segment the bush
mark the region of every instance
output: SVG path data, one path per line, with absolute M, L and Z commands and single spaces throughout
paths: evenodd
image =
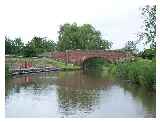
M 145 50 L 138 55 L 145 59 L 150 59 L 151 61 L 154 57 L 155 59 L 156 54 L 156 50 L 154 49 L 147 49 Z
M 114 66 L 114 68 L 112 65 L 110 69 L 110 71 L 114 71 L 117 77 L 121 79 L 134 81 L 136 83 L 147 88 L 155 89 L 156 77 L 156 64 L 155 60 L 141 59 L 140 58 L 138 59 L 133 62 L 124 63 L 120 63 Z M 115 69 L 113 70 L 111 70 L 111 69 Z

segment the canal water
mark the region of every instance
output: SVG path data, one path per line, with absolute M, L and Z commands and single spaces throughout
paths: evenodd
M 148 92 L 143 88 L 129 83 L 125 81 L 120 81 L 110 80 L 106 74 L 102 72 L 93 71 L 88 72 L 78 71 L 66 71 L 62 72 L 55 72 L 25 75 L 13 77 L 12 79 L 6 81 L 6 101 L 5 103 L 6 117 L 156 117 L 156 100 L 155 93 Z

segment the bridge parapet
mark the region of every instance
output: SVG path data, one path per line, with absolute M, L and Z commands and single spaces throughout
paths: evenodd
M 119 61 L 131 59 L 130 58 L 132 55 L 129 53 L 124 52 L 117 50 L 119 51 L 115 50 L 68 50 L 65 52 L 53 52 L 52 54 L 52 58 L 57 59 L 55 60 L 60 60 L 64 61 L 68 63 L 79 64 L 79 65 L 83 63 L 86 60 L 90 58 L 102 58 L 108 61 L 114 62 L 115 61 Z

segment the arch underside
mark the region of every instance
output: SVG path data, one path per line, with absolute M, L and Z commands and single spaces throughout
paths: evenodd
M 57 59 L 59 59 L 65 61 L 67 63 L 71 63 L 77 65 L 81 65 L 85 62 L 91 59 L 99 58 L 104 60 L 105 61 L 112 63 L 117 62 L 123 62 L 127 60 L 131 60 L 130 59 L 131 56 L 127 55 L 127 53 L 117 52 L 109 51 L 111 52 L 103 52 L 105 51 L 97 52 L 97 51 L 95 52 L 91 51 L 87 52 L 77 51 L 79 52 L 75 51 L 72 51 L 68 52 L 59 52 L 54 54 L 54 58 Z
M 82 59 L 80 63 L 80 66 L 83 68 L 86 62 L 93 59 L 101 59 L 109 63 L 111 63 L 124 62 L 125 60 L 125 58 L 123 57 L 117 57 L 111 56 L 113 57 L 107 56 L 93 56 L 85 57 L 86 56 L 82 57 Z
M 81 64 L 82 64 L 90 60 L 95 59 L 103 59 L 103 60 L 108 62 L 111 63 L 112 63 L 112 60 L 110 58 L 99 56 L 93 56 L 95 57 L 92 56 L 92 57 L 83 58 L 82 62 L 81 60 Z
M 107 62 L 112 63 L 112 61 L 108 58 L 100 56 L 95 56 L 93 57 L 94 56 L 90 57 L 83 58 L 82 63 L 81 61 L 80 65 L 83 70 L 84 68 L 85 70 L 86 64 L 89 60 L 97 59 L 101 59 Z

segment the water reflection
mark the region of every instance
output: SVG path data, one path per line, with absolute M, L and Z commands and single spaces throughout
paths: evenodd
M 136 100 L 137 101 L 141 102 L 144 108 L 146 113 L 145 112 L 145 117 L 149 116 L 148 115 L 152 117 L 156 117 L 156 93 L 154 92 L 148 92 L 147 89 L 140 87 L 135 84 L 127 84 L 124 82 L 120 82 L 122 83 L 118 83 L 120 87 L 121 86 L 124 90 L 125 91 L 129 91 Z
M 151 94 L 146 91 L 142 88 L 136 87 L 134 85 L 128 84 L 121 82 L 114 82 L 110 80 L 101 72 L 93 72 L 73 71 L 68 72 L 54 72 L 37 74 L 33 74 L 15 77 L 7 81 L 6 82 L 6 116 L 9 117 L 155 117 L 155 94 Z
M 56 83 L 59 84 L 60 87 L 57 88 L 58 103 L 59 107 L 59 111 L 62 115 L 67 116 L 73 116 L 76 114 L 78 114 L 80 116 L 84 116 L 83 112 L 84 114 L 85 112 L 85 116 L 89 113 L 93 112 L 96 108 L 99 103 L 100 97 L 100 90 L 98 89 L 106 89 L 110 87 L 112 82 L 101 77 L 101 72 L 97 72 L 95 75 L 95 72 L 86 72 L 80 71 L 82 72 L 77 71 L 75 72 L 65 72 L 61 73 L 59 78 Z
M 85 90 L 83 91 L 70 89 L 64 88 L 59 88 L 57 89 L 58 97 L 58 107 L 61 114 L 62 112 L 62 115 L 66 115 L 65 116 L 77 114 L 79 113 L 80 117 L 83 112 L 86 114 L 94 111 L 96 106 L 98 105 L 99 100 L 98 96 L 99 98 L 99 93 L 95 92 L 97 91 L 89 90 L 91 91 Z

